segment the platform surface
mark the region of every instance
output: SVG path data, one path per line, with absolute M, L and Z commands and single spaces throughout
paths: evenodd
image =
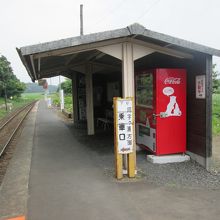
M 206 219 L 219 220 L 220 212 L 219 208 L 220 198 L 220 190 L 179 188 L 174 185 L 168 187 L 155 185 L 147 181 L 147 175 L 142 179 L 134 181 L 116 181 L 113 177 L 113 173 L 106 171 L 102 165 L 107 157 L 103 157 L 104 152 L 100 151 L 99 154 L 94 153 L 95 144 L 89 146 L 89 141 L 85 140 L 78 141 L 77 134 L 73 134 L 71 130 L 64 124 L 52 109 L 48 109 L 44 101 L 41 101 L 36 116 L 36 123 L 32 125 L 34 132 L 32 146 L 32 154 L 29 180 L 28 185 L 28 194 L 26 194 L 27 206 L 24 214 L 28 220 L 52 220 L 57 219 L 68 220 L 72 219 L 81 220 L 125 220 L 123 219 L 132 220 L 137 219 L 141 220 L 152 219 L 162 220 L 191 219 Z M 109 159 L 114 160 L 113 155 L 110 155 Z M 27 133 L 31 131 L 29 127 Z

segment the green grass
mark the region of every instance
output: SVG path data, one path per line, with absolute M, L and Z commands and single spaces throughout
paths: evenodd
M 73 109 L 72 99 L 72 95 L 70 94 L 66 94 L 64 97 L 64 107 L 67 112 L 72 113 Z M 59 94 L 57 93 L 55 93 L 51 95 L 50 96 L 52 100 L 53 105 L 60 106 L 60 101 Z
M 72 113 L 73 111 L 72 96 L 73 95 L 68 95 L 70 94 L 66 95 L 64 98 L 65 102 L 65 109 L 68 111 L 66 112 Z
M 23 93 L 21 97 L 23 98 L 21 99 L 32 100 L 36 100 L 41 99 L 45 96 L 44 95 L 43 93 Z
M 213 134 L 216 135 L 220 135 L 220 94 L 213 94 L 213 109 L 212 122 Z
M 5 102 L 4 98 L 0 98 L 0 119 L 7 115 L 8 114 L 12 111 L 23 106 L 32 101 L 37 100 L 43 98 L 43 95 L 40 93 L 25 93 L 21 95 L 21 97 L 14 98 L 10 99 L 7 100 L 8 111 L 7 112 L 5 106 Z

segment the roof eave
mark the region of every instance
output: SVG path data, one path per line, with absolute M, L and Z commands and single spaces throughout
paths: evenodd
M 36 80 L 31 72 L 31 71 L 28 66 L 23 55 L 22 54 L 20 49 L 18 48 L 16 48 L 18 54 L 20 58 L 28 73 L 28 74 L 30 77 L 33 83 L 35 80 Z
M 209 47 L 199 44 L 189 41 L 179 38 L 164 34 L 157 32 L 152 31 L 147 29 L 144 30 L 143 36 L 151 38 L 165 42 L 170 44 L 184 48 L 185 48 L 203 53 L 220 57 L 220 50 L 219 50 Z

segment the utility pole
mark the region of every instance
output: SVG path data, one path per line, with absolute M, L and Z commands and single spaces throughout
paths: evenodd
M 64 110 L 64 92 L 62 88 L 61 87 L 61 77 L 59 74 L 59 91 L 60 101 L 60 105 L 61 111 Z
M 7 96 L 6 83 L 4 83 L 4 92 L 5 98 L 4 96 L 5 100 L 5 105 L 6 111 L 8 111 L 7 102 Z
M 80 34 L 82 37 L 83 33 L 83 6 L 81 3 L 80 8 Z
M 59 74 L 59 92 L 61 89 L 61 76 Z

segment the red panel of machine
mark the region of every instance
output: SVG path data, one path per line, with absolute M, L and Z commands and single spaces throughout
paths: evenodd
M 156 155 L 179 153 L 186 151 L 186 71 L 183 69 L 156 69 L 156 124 Z M 160 114 L 164 113 L 164 117 Z
M 186 152 L 186 71 L 183 69 L 155 69 L 142 71 L 136 73 L 136 122 L 137 144 L 153 152 L 154 154 L 159 155 L 182 153 Z

